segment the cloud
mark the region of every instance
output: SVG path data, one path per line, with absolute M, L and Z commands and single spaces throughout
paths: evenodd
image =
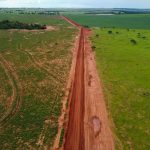
M 0 7 L 49 7 L 47 8 L 56 7 L 81 7 L 79 8 L 88 7 L 104 8 L 125 7 L 140 8 L 144 8 L 149 7 L 150 9 L 150 1 L 148 0 L 0 0 Z

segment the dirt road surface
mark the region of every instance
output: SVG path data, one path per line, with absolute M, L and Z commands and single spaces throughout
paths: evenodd
M 63 145 L 64 150 L 114 150 L 114 142 L 112 133 L 110 128 L 110 124 L 108 119 L 108 115 L 101 86 L 101 83 L 96 69 L 96 65 L 94 55 L 91 48 L 91 44 L 88 37 L 89 37 L 91 31 L 83 27 L 66 17 L 62 17 L 67 21 L 79 29 L 80 33 L 79 41 L 79 45 L 77 51 L 76 64 L 73 83 L 69 99 L 70 104 L 69 109 L 69 117 L 67 127 L 65 134 L 64 147 Z

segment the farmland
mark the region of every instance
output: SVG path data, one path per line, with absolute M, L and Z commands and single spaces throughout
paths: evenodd
M 0 149 L 30 149 L 45 148 L 49 149 L 53 144 L 58 128 L 58 117 L 60 116 L 62 104 L 62 100 L 64 93 L 71 62 L 71 51 L 76 31 L 76 29 L 72 28 L 68 23 L 56 16 L 50 17 L 51 16 L 33 15 L 0 14 L 0 20 L 9 19 L 7 20 L 17 21 L 25 23 L 33 23 L 46 24 L 49 28 L 46 30 L 35 30 L 31 31 L 25 30 L 0 30 L 0 51 L 0 122 Z
M 149 127 L 150 121 L 149 119 L 150 115 L 150 110 L 149 112 L 150 104 L 149 102 L 150 98 L 150 49 L 150 30 L 138 30 L 116 29 L 110 28 L 106 29 L 102 28 L 100 29 L 93 29 L 93 34 L 91 38 L 93 46 L 92 46 L 96 56 L 97 67 L 103 84 L 105 98 L 107 103 L 107 107 L 109 111 L 109 115 L 112 120 L 112 127 L 116 135 L 116 149 L 122 149 L 129 150 L 127 149 L 144 150 L 148 150 L 150 146 L 150 131 Z
M 150 15 L 148 14 L 132 14 L 126 15 L 128 14 L 118 15 L 97 15 L 79 14 L 69 14 L 69 13 L 66 15 L 78 23 L 82 25 L 85 25 L 91 27 L 97 27 L 116 28 L 123 28 L 140 29 L 150 29 Z
M 148 150 L 150 146 L 149 111 L 150 105 L 149 101 L 150 97 L 150 32 L 150 10 L 145 14 L 145 10 L 141 10 L 143 14 L 124 14 L 127 13 L 136 13 L 140 10 L 124 9 L 104 9 L 100 10 L 96 9 L 42 9 L 15 9 L 0 9 L 0 22 L 3 26 L 0 30 L 0 127 L 0 150 L 19 149 L 37 149 L 41 150 L 62 148 L 66 149 L 101 150 L 127 150 L 131 149 L 138 150 Z M 60 14 L 65 15 L 60 18 Z M 22 25 L 22 30 L 18 29 Z

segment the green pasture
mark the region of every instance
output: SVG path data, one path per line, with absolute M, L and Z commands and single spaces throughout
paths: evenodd
M 122 149 L 127 150 L 131 149 L 138 150 L 148 150 L 150 147 L 150 127 L 149 129 L 150 121 L 150 110 L 149 112 L 150 104 L 150 30 L 139 30 L 115 29 L 111 28 L 107 29 L 101 28 L 103 29 L 94 29 L 92 37 L 91 36 L 93 50 L 96 56 L 97 67 L 101 78 L 104 90 L 105 98 L 109 112 L 109 115 L 112 120 L 112 130 L 113 128 L 116 135 L 116 149 Z
M 114 28 L 121 28 L 142 29 L 150 29 L 150 15 L 148 14 L 135 14 L 125 15 L 127 14 L 121 15 L 96 15 L 78 14 L 69 14 L 65 15 L 72 19 L 78 23 L 82 25 L 85 25 L 91 27 L 97 27 Z

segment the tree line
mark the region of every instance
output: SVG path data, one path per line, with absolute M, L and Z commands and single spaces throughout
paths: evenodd
M 22 22 L 15 21 L 3 20 L 5 21 L 0 21 L 0 29 L 26 29 L 30 30 L 39 29 L 46 29 L 46 25 L 34 24 L 20 23 Z

